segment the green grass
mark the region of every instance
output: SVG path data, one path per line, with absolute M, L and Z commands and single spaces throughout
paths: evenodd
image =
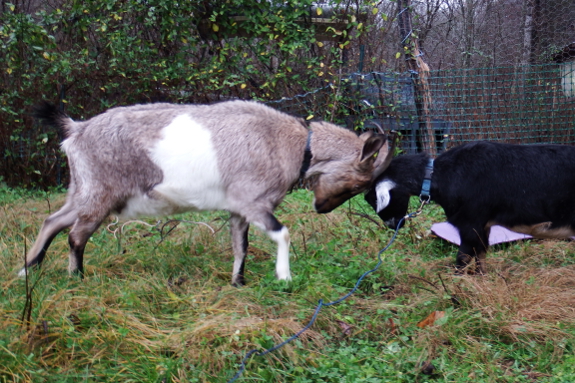
M 291 258 L 293 281 L 289 283 L 274 280 L 275 244 L 261 232 L 251 229 L 246 286 L 240 289 L 230 286 L 232 258 L 227 215 L 223 212 L 190 214 L 171 218 L 185 220 L 169 231 L 173 223 L 161 229 L 134 222 L 122 226 L 111 219 L 90 239 L 85 256 L 86 275 L 83 280 L 67 275 L 67 237 L 63 233 L 54 240 L 42 268 L 30 274 L 31 306 L 26 304 L 26 281 L 16 277 L 26 250 L 31 246 L 43 219 L 63 204 L 64 194 L 32 194 L 0 187 L 0 382 L 227 382 L 235 374 L 242 358 L 251 349 L 264 350 L 291 336 L 308 323 L 320 298 L 329 303 L 347 293 L 363 273 L 377 265 L 377 255 L 394 233 L 384 228 L 360 196 L 325 216 L 313 213 L 311 192 L 299 191 L 289 195 L 277 211 L 277 218 L 289 227 L 292 241 Z M 575 246 L 571 242 L 533 240 L 494 247 L 488 254 L 488 276 L 453 276 L 455 247 L 434 237 L 429 231 L 432 222 L 444 220 L 441 209 L 431 204 L 402 230 L 391 248 L 382 255 L 383 263 L 379 270 L 366 277 L 355 294 L 337 306 L 323 307 L 313 327 L 295 341 L 268 355 L 251 357 L 239 382 L 575 382 Z M 445 314 L 432 325 L 420 328 L 416 325 L 437 310 Z

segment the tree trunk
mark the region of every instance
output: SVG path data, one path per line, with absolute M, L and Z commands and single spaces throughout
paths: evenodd
M 533 34 L 534 32 L 533 27 L 534 23 L 533 21 L 535 9 L 535 0 L 526 0 L 524 7 L 524 32 L 523 51 L 521 63 L 522 67 L 526 67 L 531 64 L 531 60 L 533 49 Z
M 413 33 L 413 29 L 411 19 L 411 7 L 410 0 L 399 0 L 397 16 L 398 20 L 401 40 L 400 48 L 404 51 L 407 67 L 412 76 L 414 87 L 415 104 L 417 112 L 419 126 L 416 139 L 419 147 L 431 156 L 435 157 L 437 153 L 437 147 L 430 114 L 432 103 L 431 91 L 429 84 L 429 79 L 430 75 L 428 66 L 424 61 L 418 46 L 417 36 Z

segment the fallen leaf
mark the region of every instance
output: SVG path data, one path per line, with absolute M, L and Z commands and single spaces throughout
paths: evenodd
M 344 335 L 348 335 L 350 334 L 353 327 L 353 326 L 346 323 L 342 321 L 337 321 L 337 322 L 342 330 Z
M 427 317 L 422 321 L 417 324 L 417 327 L 424 328 L 432 325 L 439 319 L 444 317 L 446 312 L 442 311 L 434 311 Z
M 398 327 L 394 322 L 392 318 L 389 318 L 388 320 L 390 329 L 390 333 L 393 335 L 396 335 L 397 333 Z

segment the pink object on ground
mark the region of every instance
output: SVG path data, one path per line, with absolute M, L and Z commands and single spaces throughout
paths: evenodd
M 489 238 L 489 245 L 492 245 L 500 243 L 511 242 L 519 240 L 532 238 L 532 236 L 525 234 L 514 232 L 501 226 L 496 225 L 491 227 Z M 458 230 L 454 226 L 447 222 L 433 224 L 431 228 L 432 232 L 439 237 L 460 246 L 460 239 Z

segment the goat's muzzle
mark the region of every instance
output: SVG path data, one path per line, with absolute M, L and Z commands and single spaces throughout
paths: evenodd
M 401 219 L 401 218 L 391 218 L 389 219 L 384 221 L 385 225 L 389 228 L 393 230 L 398 230 L 402 228 L 405 224 L 405 220 L 403 220 L 399 226 L 398 228 L 398 225 Z
M 334 204 L 328 199 L 318 201 L 314 201 L 314 207 L 317 213 L 323 214 L 331 212 L 331 211 L 341 204 L 336 205 L 338 206 L 333 206 Z
M 349 193 L 345 193 L 344 195 L 340 195 L 337 197 L 333 197 L 325 199 L 319 199 L 314 200 L 314 206 L 317 213 L 323 214 L 328 213 L 338 207 L 354 195 L 355 194 Z
M 328 198 L 317 198 L 317 194 L 314 200 L 314 205 L 316 212 L 321 214 L 328 213 L 335 209 L 354 196 L 359 193 L 355 190 L 350 190 L 341 193 L 335 196 L 332 196 Z

